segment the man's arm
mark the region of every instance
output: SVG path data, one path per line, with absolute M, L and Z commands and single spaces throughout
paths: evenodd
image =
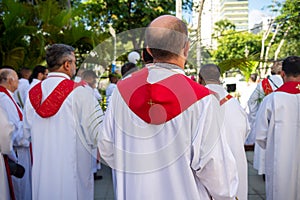
M 264 149 L 266 148 L 267 136 L 269 130 L 270 122 L 272 114 L 271 110 L 272 106 L 272 103 L 271 98 L 272 100 L 273 93 L 264 98 L 264 99 L 257 113 L 256 118 L 255 124 L 256 124 L 255 128 L 256 134 L 256 142 Z
M 8 155 L 10 158 L 16 162 L 17 162 L 17 158 L 15 153 L 13 149 L 12 133 L 13 133 L 15 127 L 14 126 L 8 119 L 8 118 L 4 110 L 0 107 L 0 125 L 1 129 L 0 136 L 0 153 Z
M 83 136 L 86 141 L 85 142 L 93 148 L 96 148 L 97 142 L 97 137 L 99 133 L 99 127 L 103 120 L 104 114 L 101 108 L 99 103 L 95 97 L 93 91 L 83 87 L 78 87 L 76 92 L 76 96 L 74 98 L 78 100 L 76 103 L 75 108 L 77 111 L 79 122 L 83 133 L 82 138 Z
M 213 96 L 209 96 L 210 99 L 205 99 L 205 105 L 201 108 L 202 112 L 199 122 L 199 127 L 197 131 L 197 134 L 193 141 L 193 156 L 191 166 L 195 171 L 202 183 L 207 189 L 210 195 L 215 199 L 233 199 L 236 195 L 238 184 L 238 178 L 236 164 L 235 160 L 226 141 L 223 141 L 225 137 L 222 137 L 223 129 L 224 113 L 221 112 L 219 103 Z

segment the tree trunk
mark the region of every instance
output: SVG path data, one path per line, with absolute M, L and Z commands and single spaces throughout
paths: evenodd
M 197 36 L 197 45 L 196 43 L 197 51 L 197 74 L 198 74 L 201 67 L 201 22 L 203 9 L 205 0 L 200 0 L 199 4 L 198 15 L 198 19 Z
M 283 45 L 285 41 L 285 39 L 289 31 L 292 27 L 293 26 L 289 26 L 286 31 L 285 31 L 283 36 L 275 52 L 274 58 L 275 62 L 278 58 L 278 56 L 280 52 L 281 48 Z
M 267 65 L 268 57 L 270 49 L 274 42 L 277 34 L 278 34 L 279 29 L 281 25 L 278 23 L 276 26 L 275 32 L 274 33 L 267 47 L 265 52 L 265 56 L 263 66 L 264 74 L 267 74 Z
M 269 25 L 268 29 L 266 31 L 263 35 L 262 40 L 262 44 L 260 57 L 259 70 L 262 77 L 266 76 L 265 75 L 263 68 L 263 61 L 264 55 L 265 49 L 264 51 L 265 45 L 265 41 L 270 33 L 273 22 L 273 20 L 272 20 Z
M 182 0 L 176 0 L 176 17 L 180 19 L 182 19 Z

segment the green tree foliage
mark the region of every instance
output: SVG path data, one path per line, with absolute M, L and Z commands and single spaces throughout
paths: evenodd
M 230 21 L 227 19 L 223 19 L 225 20 L 221 20 L 215 23 L 214 32 L 213 36 L 216 37 L 222 36 L 226 31 L 231 30 L 235 30 L 236 26 Z
M 246 32 L 239 32 L 232 30 L 228 30 L 223 32 L 223 36 L 218 38 L 218 46 L 217 50 L 213 51 L 212 54 L 215 61 L 220 67 L 223 72 L 233 69 L 237 69 L 241 71 L 241 72 L 245 77 L 247 81 L 250 76 L 250 74 L 254 72 L 256 67 L 257 62 L 252 61 L 257 59 L 261 46 L 260 42 L 261 40 L 261 36 Z
M 281 49 L 279 56 L 279 58 L 283 58 L 287 56 L 294 55 L 300 55 L 300 48 L 299 50 L 300 42 L 300 33 L 299 35 L 300 29 L 299 25 L 300 23 L 300 1 L 298 0 L 287 0 L 283 3 L 280 14 L 276 19 L 276 22 L 282 24 L 282 26 L 280 34 L 280 38 L 282 38 L 283 37 L 285 32 L 290 28 L 287 33 L 286 36 L 285 41 Z
M 147 27 L 150 22 L 155 18 L 161 15 L 166 14 L 175 14 L 175 1 L 173 0 L 130 0 L 112 0 L 108 1 L 100 0 L 87 0 L 81 5 L 82 15 L 77 19 L 84 22 L 89 27 L 94 30 L 106 32 L 110 37 L 108 29 L 110 24 L 115 30 L 117 34 L 126 31 L 138 28 L 142 28 Z M 141 41 L 137 39 L 142 37 L 139 35 L 129 35 L 129 38 L 132 42 L 135 49 L 138 49 L 141 45 Z M 184 0 L 183 3 L 184 9 L 188 10 L 192 10 L 192 0 Z
M 69 8 L 67 9 L 67 3 L 63 1 L 49 0 L 43 1 L 25 2 L 19 1 L 3 0 L 1 3 L 1 8 L 0 12 L 2 17 L 0 23 L 0 33 L 1 37 L 0 41 L 1 61 L 0 65 L 9 65 L 14 67 L 17 69 L 22 66 L 34 67 L 36 65 L 44 62 L 45 46 L 54 43 L 65 43 L 73 46 L 78 49 L 78 54 L 81 55 L 92 49 L 94 45 L 94 32 L 87 30 L 84 24 L 76 23 L 73 19 L 76 12 Z
M 148 0 L 144 1 L 138 0 L 113 0 L 109 1 L 99 0 L 15 0 L 1 0 L 0 3 L 0 54 L 0 65 L 12 65 L 17 69 L 22 66 L 32 67 L 43 62 L 44 60 L 45 47 L 50 44 L 57 43 L 65 43 L 76 47 L 79 58 L 83 60 L 87 53 L 102 41 L 111 36 L 108 31 L 109 23 L 115 29 L 117 34 L 132 29 L 145 27 L 156 17 L 163 14 L 175 14 L 175 0 L 165 0 L 161 1 L 155 0 Z M 141 35 L 131 35 L 132 41 L 134 47 L 140 47 L 142 42 L 135 38 L 141 38 Z M 183 4 L 185 8 L 191 10 L 192 6 L 192 0 L 184 0 Z

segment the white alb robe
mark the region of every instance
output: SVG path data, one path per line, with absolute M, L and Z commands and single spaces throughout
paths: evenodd
M 4 160 L 2 154 L 10 155 L 13 150 L 12 141 L 12 133 L 14 129 L 14 125 L 10 122 L 9 121 L 7 116 L 4 110 L 3 110 L 0 105 L 0 129 L 1 127 L 0 136 L 0 196 L 1 200 L 11 200 L 10 196 L 9 185 L 8 185 L 6 169 Z
M 262 85 L 261 81 L 257 86 L 255 90 L 250 97 L 249 101 L 248 102 L 249 112 L 250 110 L 248 117 L 250 124 L 251 130 L 246 142 L 246 144 L 254 144 L 255 142 L 254 150 L 253 167 L 257 170 L 259 175 L 265 174 L 265 150 L 260 147 L 255 141 L 256 134 L 255 131 L 255 124 L 256 114 L 259 108 L 261 102 L 265 95 Z M 269 80 L 268 80 L 273 91 L 274 91 L 278 88 L 283 84 L 283 81 L 280 75 L 272 75 L 268 77 Z
M 221 107 L 222 112 L 224 112 L 224 119 L 225 133 L 226 139 L 232 152 L 237 164 L 238 173 L 239 177 L 239 184 L 237 194 L 238 199 L 242 199 L 246 200 L 248 197 L 248 180 L 247 165 L 247 161 L 245 152 L 244 147 L 244 143 L 248 134 L 250 129 L 249 124 L 246 113 L 241 106 L 237 99 L 231 98 L 224 103 Z M 221 100 L 225 98 L 229 94 L 221 85 L 213 84 L 207 84 L 206 87 L 218 94 Z
M 33 159 L 32 176 L 33 200 L 48 200 L 61 199 L 84 200 L 92 200 L 94 197 L 94 182 L 92 170 L 92 151 L 96 146 L 97 127 L 101 121 L 102 111 L 97 101 L 91 93 L 83 87 L 79 86 L 70 93 L 64 101 L 56 114 L 51 117 L 43 118 L 38 115 L 32 106 L 31 101 L 27 99 L 24 111 L 24 130 L 31 135 L 32 139 Z M 48 96 L 61 81 L 70 78 L 65 74 L 51 72 L 48 76 L 41 84 L 42 90 L 42 101 L 44 101 Z
M 97 173 L 98 169 L 100 170 L 101 168 L 101 163 L 99 163 L 99 166 L 97 162 L 98 150 L 99 149 L 95 148 L 92 151 L 92 171 L 93 173 Z M 99 101 L 98 97 L 97 99 L 97 95 L 95 91 L 96 90 L 98 89 L 94 88 L 93 88 L 88 85 L 85 86 L 85 87 L 90 93 L 94 95 L 97 100 Z
M 27 95 L 28 90 L 30 85 L 28 80 L 23 78 L 19 79 L 18 89 L 14 92 L 14 96 L 13 96 L 15 100 L 18 104 L 20 106 L 21 106 L 23 110 L 23 108 L 25 104 L 25 102 Z
M 100 132 L 98 146 L 100 150 L 100 155 L 113 169 L 113 176 L 115 199 L 128 199 L 132 200 L 151 199 L 160 200 L 173 199 L 171 200 L 211 199 L 210 195 L 215 199 L 232 199 L 236 194 L 238 183 L 237 170 L 235 161 L 231 153 L 227 143 L 223 143 L 221 124 L 220 107 L 217 98 L 213 95 L 208 95 L 197 101 L 176 117 L 164 123 L 155 125 L 147 123 L 130 110 L 121 95 L 118 86 L 112 95 L 110 104 L 105 114 L 105 118 Z M 185 72 L 177 67 L 171 69 L 167 69 L 150 65 L 151 66 L 147 66 L 149 73 L 147 80 L 150 83 L 155 83 L 172 75 Z M 140 99 L 134 99 L 138 104 Z M 127 81 L 135 76 L 126 78 Z
M 114 90 L 115 90 L 116 86 L 116 84 L 115 83 L 111 83 L 107 86 L 106 91 L 106 106 L 108 106 L 110 101 L 110 99 L 112 95 Z
M 300 94 L 291 94 L 284 92 L 273 92 L 264 98 L 262 103 L 258 111 L 256 119 L 256 142 L 264 149 L 266 149 L 265 165 L 266 181 L 266 192 L 267 200 L 281 200 L 285 199 L 290 200 L 300 199 L 300 191 L 299 187 L 300 183 L 300 159 L 299 157 L 300 147 L 299 143 L 300 139 Z
M 25 172 L 23 178 L 17 178 L 12 175 L 12 181 L 14 189 L 15 196 L 17 200 L 19 199 L 26 200 L 31 200 L 31 162 L 29 146 L 30 142 L 30 136 L 23 132 L 23 121 L 20 121 L 20 117 L 19 117 L 17 108 L 11 99 L 7 95 L 0 91 L 0 100 L 1 106 L 7 114 L 9 121 L 13 123 L 15 127 L 15 129 L 12 134 L 13 145 L 15 150 L 17 153 L 17 158 L 13 152 L 9 156 L 13 160 L 25 168 Z M 13 93 L 8 90 L 8 91 L 12 97 Z

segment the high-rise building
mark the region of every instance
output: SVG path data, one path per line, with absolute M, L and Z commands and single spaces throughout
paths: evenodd
M 236 31 L 248 30 L 248 0 L 205 0 L 202 13 L 201 26 L 201 42 L 202 46 L 204 46 L 209 49 L 216 49 L 217 45 L 216 38 L 212 37 L 213 33 L 214 33 L 215 23 L 221 20 L 227 19 L 233 23 L 236 27 Z M 193 11 L 193 26 L 192 24 L 193 29 L 197 29 L 198 23 L 198 17 L 199 13 L 196 7 Z M 194 0 L 194 5 L 198 5 L 200 0 Z
M 248 0 L 220 0 L 220 19 L 227 19 L 233 23 L 236 27 L 236 31 L 248 30 Z

